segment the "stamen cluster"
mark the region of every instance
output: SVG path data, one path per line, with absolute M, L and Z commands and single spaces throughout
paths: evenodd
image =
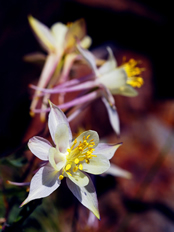
M 64 175 L 65 171 L 68 175 L 72 176 L 71 172 L 76 172 L 79 168 L 79 170 L 83 170 L 83 166 L 82 162 L 85 161 L 88 165 L 93 156 L 94 157 L 98 157 L 97 156 L 92 154 L 95 149 L 93 148 L 95 145 L 94 139 L 89 140 L 90 135 L 86 136 L 85 136 L 84 135 L 82 143 L 81 140 L 77 146 L 77 139 L 75 139 L 71 148 L 67 149 L 68 155 L 67 153 L 66 160 L 67 161 L 65 166 L 63 169 L 62 173 L 59 177 L 59 178 L 61 181 L 64 177 Z

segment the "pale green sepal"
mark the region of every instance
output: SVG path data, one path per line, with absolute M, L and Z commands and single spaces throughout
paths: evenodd
M 94 213 L 95 217 L 96 216 L 99 220 L 100 218 L 98 207 L 98 202 L 96 193 L 95 188 L 89 176 L 89 182 L 87 186 L 82 187 L 78 186 L 71 181 L 71 180 L 67 178 L 66 181 L 69 188 L 74 195 L 81 203 L 82 204 Z

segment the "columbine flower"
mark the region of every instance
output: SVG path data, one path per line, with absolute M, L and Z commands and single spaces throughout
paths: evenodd
M 32 86 L 34 89 L 39 90 L 44 94 L 66 93 L 67 92 L 77 91 L 90 89 L 90 92 L 87 92 L 82 96 L 72 100 L 72 101 L 59 105 L 60 108 L 68 108 L 82 104 L 81 105 L 76 113 L 75 111 L 70 117 L 69 121 L 73 119 L 81 110 L 93 100 L 97 98 L 101 97 L 104 104 L 107 110 L 109 116 L 110 122 L 115 132 L 118 134 L 120 133 L 118 112 L 117 114 L 115 105 L 115 101 L 112 95 L 119 94 L 132 97 L 138 94 L 134 87 L 140 87 L 143 83 L 143 79 L 139 76 L 143 69 L 136 66 L 138 62 L 132 59 L 128 62 L 117 68 L 117 63 L 113 55 L 112 50 L 108 47 L 109 58 L 101 67 L 97 68 L 96 63 L 96 59 L 92 53 L 84 49 L 78 44 L 77 47 L 79 51 L 92 68 L 94 74 L 87 78 L 83 77 L 77 80 L 71 80 L 64 83 L 56 86 L 51 89 L 45 89 Z M 40 113 L 44 110 L 37 109 L 33 111 L 35 112 Z M 49 111 L 49 109 L 45 109 L 45 111 Z
M 26 200 L 22 204 L 21 206 L 32 200 L 48 196 L 60 186 L 62 180 L 66 177 L 66 181 L 69 188 L 81 203 L 94 213 L 97 218 L 99 218 L 98 203 L 94 186 L 90 178 L 86 173 L 97 174 L 101 174 L 108 170 L 110 166 L 109 158 L 111 159 L 120 144 L 111 146 L 103 143 L 99 143 L 99 138 L 97 132 L 91 130 L 84 132 L 73 141 L 72 140 L 72 134 L 67 119 L 61 110 L 50 102 L 51 110 L 49 114 L 48 124 L 51 136 L 55 146 L 53 146 L 45 139 L 37 136 L 30 139 L 28 143 L 29 148 L 35 156 L 44 161 L 45 161 L 45 165 L 41 167 L 33 177 L 31 181 L 29 194 Z
M 67 25 L 60 23 L 55 23 L 50 29 L 46 26 L 33 17 L 29 15 L 29 22 L 39 42 L 44 49 L 48 54 L 38 83 L 38 87 L 42 88 L 49 87 L 49 88 L 53 86 L 57 83 L 66 81 L 68 74 L 68 72 L 73 62 L 78 58 L 78 54 L 74 53 L 76 41 L 77 38 L 79 40 L 82 47 L 87 48 L 91 45 L 91 38 L 88 36 L 86 36 L 86 31 L 85 20 L 81 19 Z M 35 94 L 30 108 L 32 116 L 34 114 L 34 110 L 37 104 L 40 91 L 36 90 Z M 30 60 L 36 60 L 38 57 L 38 53 L 34 56 L 30 56 Z M 49 95 L 45 97 L 44 101 L 49 98 Z M 63 66 L 62 74 L 59 73 Z

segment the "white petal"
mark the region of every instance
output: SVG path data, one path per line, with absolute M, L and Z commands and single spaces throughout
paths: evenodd
M 108 53 L 109 53 L 109 57 L 107 61 L 99 68 L 99 73 L 102 75 L 109 72 L 113 70 L 117 67 L 117 63 L 112 51 L 110 47 L 107 47 Z
M 99 141 L 99 137 L 97 132 L 92 130 L 87 130 L 89 131 L 86 131 L 82 133 L 76 138 L 77 142 L 75 147 L 79 145 L 80 141 L 83 142 L 83 138 L 85 137 L 85 141 L 88 135 L 89 137 L 87 141 L 88 143 L 90 140 L 94 140 L 92 141 L 96 144 L 92 147 L 94 148 L 98 145 Z
M 105 105 L 105 106 L 107 110 L 110 122 L 113 129 L 116 133 L 118 136 L 120 133 L 120 123 L 119 118 L 115 105 L 111 106 L 106 99 L 107 98 L 102 97 L 102 100 Z
M 126 84 L 127 76 L 127 75 L 124 69 L 122 68 L 117 68 L 105 74 L 100 77 L 99 77 L 98 81 L 107 87 L 111 92 L 111 93 L 116 89 Z
M 124 84 L 126 85 L 120 87 L 120 88 L 113 90 L 112 89 L 112 94 L 118 94 L 129 97 L 134 97 L 138 95 L 138 92 L 131 86 L 127 84 Z
M 67 150 L 69 147 L 69 129 L 67 125 L 68 124 L 63 123 L 62 124 L 58 124 L 55 134 L 55 136 L 54 140 L 56 144 L 56 147 L 60 149 L 58 150 L 63 153 L 67 152 Z
M 64 114 L 57 106 L 50 102 L 51 111 L 50 112 L 48 118 L 48 125 L 52 139 L 55 143 L 55 136 L 56 130 L 58 125 L 64 123 L 62 124 L 66 124 L 69 130 L 69 141 L 72 141 L 72 135 L 70 127 L 66 117 Z
M 55 49 L 55 40 L 50 31 L 48 27 L 43 24 L 33 17 L 31 16 L 29 16 L 28 19 L 30 24 L 38 39 L 41 44 L 48 52 L 56 50 Z
M 66 156 L 62 153 L 59 152 L 56 148 L 52 147 L 51 147 L 49 151 L 49 161 L 52 167 L 57 171 L 59 171 L 65 166 L 66 162 Z
M 104 156 L 100 154 L 96 154 L 97 156 L 98 157 L 94 157 L 88 161 L 90 162 L 88 163 L 85 162 L 81 165 L 83 165 L 83 171 L 93 174 L 101 174 L 108 170 L 109 166 L 110 168 L 110 163 L 108 159 Z
M 91 46 L 92 42 L 92 41 L 91 37 L 87 36 L 85 36 L 80 42 L 80 46 L 83 48 L 87 49 Z
M 113 164 L 110 164 L 110 168 L 103 174 L 110 174 L 110 175 L 122 177 L 130 179 L 132 176 L 133 175 L 129 172 L 125 170 L 124 170 L 117 166 Z
M 121 143 L 113 145 L 108 145 L 104 143 L 99 143 L 97 147 L 96 147 L 94 152 L 92 153 L 95 154 L 101 154 L 107 158 L 107 159 L 111 159 L 114 155 L 117 149 L 120 147 Z
M 93 70 L 96 75 L 98 75 L 98 71 L 97 70 L 95 58 L 93 54 L 89 51 L 85 49 L 83 49 L 78 43 L 77 48 L 82 55 L 89 64 Z
M 96 193 L 95 188 L 90 178 L 89 176 L 89 184 L 87 186 L 81 187 L 78 186 L 74 184 L 68 177 L 66 181 L 69 188 L 74 195 L 81 203 L 82 204 L 94 213 L 95 216 L 99 219 L 100 217 L 98 207 L 98 202 Z
M 54 170 L 51 166 L 47 165 L 45 166 L 40 168 L 36 174 L 33 177 L 31 181 L 30 187 L 30 191 L 28 196 L 26 200 L 23 202 L 21 206 L 22 206 L 32 200 L 42 198 L 49 196 L 52 192 L 58 188 L 60 184 L 60 180 L 58 178 L 59 173 Z
M 46 161 L 48 160 L 49 150 L 52 146 L 50 143 L 50 142 L 43 138 L 38 136 L 34 136 L 36 137 L 31 138 L 28 143 L 28 146 L 32 153 L 40 159 Z
M 76 172 L 72 172 L 71 174 L 73 175 L 71 176 L 67 174 L 67 177 L 75 184 L 79 186 L 84 186 L 88 185 L 89 181 L 88 177 L 85 175 L 87 174 L 85 174 L 79 170 Z
M 68 27 L 65 25 L 61 23 L 57 23 L 53 24 L 51 28 L 51 32 L 53 36 L 55 39 L 57 49 L 60 53 L 60 50 L 64 49 L 65 40 L 66 34 L 68 30 Z

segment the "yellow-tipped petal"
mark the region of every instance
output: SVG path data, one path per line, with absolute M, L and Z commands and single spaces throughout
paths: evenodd
M 28 18 L 30 25 L 32 28 L 42 46 L 47 50 L 45 51 L 51 52 L 49 51 L 53 52 L 55 49 L 55 44 L 56 46 L 54 38 L 50 32 L 49 28 L 30 15 L 29 14 Z

